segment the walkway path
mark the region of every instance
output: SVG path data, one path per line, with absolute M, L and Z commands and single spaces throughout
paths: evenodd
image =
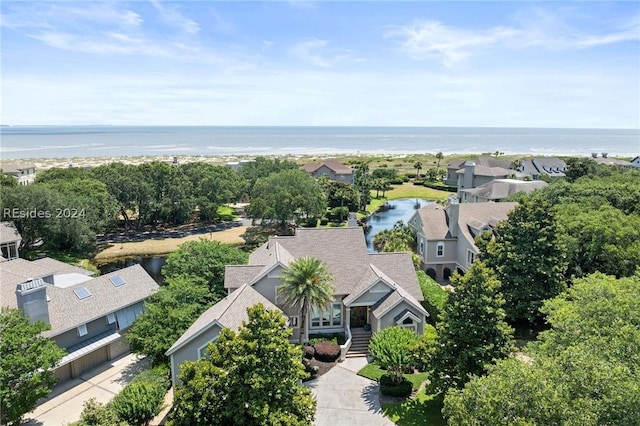
M 379 388 L 375 382 L 356 374 L 366 363 L 366 358 L 350 358 L 338 364 L 328 372 L 317 379 L 305 383 L 312 391 L 317 400 L 316 426 L 353 426 L 357 425 L 376 426 L 390 426 L 395 424 L 383 415 L 379 402 Z

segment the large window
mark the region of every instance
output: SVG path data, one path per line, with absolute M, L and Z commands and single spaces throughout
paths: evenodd
M 321 310 L 312 309 L 311 327 L 334 327 L 342 325 L 342 307 L 341 303 L 334 303 Z
M 475 253 L 470 250 L 468 250 L 467 255 L 467 263 L 468 265 L 472 264 L 475 259 Z
M 439 242 L 437 243 L 436 252 L 436 256 L 441 257 L 445 256 L 444 255 L 444 244 L 443 242 Z
M 217 340 L 218 336 L 217 336 L 212 339 L 199 348 L 198 349 L 198 353 L 199 359 L 202 359 L 206 357 L 207 353 L 208 345 L 215 342 Z

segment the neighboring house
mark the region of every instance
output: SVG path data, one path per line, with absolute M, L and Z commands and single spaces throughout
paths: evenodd
M 525 181 L 513 179 L 497 179 L 472 189 L 466 189 L 461 191 L 461 202 L 469 202 L 473 203 L 484 202 L 499 202 L 512 195 L 519 192 L 529 193 L 536 190 L 544 187 L 548 185 L 545 181 Z
M 631 162 L 614 158 L 610 158 L 607 153 L 602 153 L 602 157 L 597 157 L 597 153 L 593 158 L 596 163 L 604 165 L 625 168 L 631 168 L 635 165 Z
M 439 281 L 447 280 L 454 271 L 465 272 L 478 255 L 479 250 L 474 241 L 475 237 L 485 232 L 492 232 L 498 222 L 507 219 L 508 214 L 518 204 L 513 202 L 492 203 L 459 203 L 453 194 L 449 199 L 448 207 L 444 207 L 436 203 L 431 203 L 420 209 L 410 218 L 408 225 L 416 236 L 417 246 L 417 251 L 421 259 L 422 266 L 430 276 Z
M 1 254 L 0 261 L 10 260 L 19 258 L 19 249 L 21 241 L 21 236 L 13 222 L 0 222 L 0 248 Z
M 517 170 L 528 176 L 533 180 L 540 180 L 543 175 L 554 178 L 555 177 L 564 177 L 567 167 L 566 163 L 561 159 L 553 157 L 539 157 L 531 159 L 521 160 Z
M 637 156 L 631 160 L 631 162 L 632 166 L 636 168 L 640 168 L 640 156 Z
M 420 303 L 423 299 L 410 253 L 368 253 L 363 231 L 361 227 L 315 229 L 309 228 L 298 228 L 294 236 L 272 237 L 250 255 L 248 265 L 227 266 L 225 272 L 225 286 L 230 294 L 207 311 L 180 337 L 167 353 L 171 360 L 173 381 L 179 375 L 179 365 L 186 360 L 200 359 L 207 343 L 216 339 L 222 327 L 236 328 L 246 318 L 246 308 L 261 301 L 268 309 L 279 309 L 288 319 L 288 324 L 293 330 L 292 340 L 297 340 L 300 335 L 300 310 L 284 305 L 278 297 L 282 274 L 295 259 L 307 256 L 318 258 L 327 264 L 333 279 L 332 284 L 335 288 L 333 301 L 323 310 L 308 312 L 305 335 L 327 333 L 345 333 L 347 341 L 341 348 L 341 360 L 345 357 L 352 344 L 352 330 L 359 334 L 365 324 L 369 324 L 373 332 L 392 325 L 407 327 L 422 334 L 428 313 Z
M 16 179 L 19 185 L 27 185 L 32 183 L 35 181 L 36 173 L 35 165 L 27 164 L 1 164 L 0 168 L 5 175 L 10 176 Z
M 242 160 L 238 161 L 232 162 L 227 162 L 225 165 L 238 173 L 246 164 L 250 163 L 255 162 L 255 160 Z
M 301 167 L 300 169 L 308 173 L 315 178 L 319 178 L 322 176 L 328 176 L 329 180 L 353 184 L 353 169 L 344 165 L 337 161 L 332 159 L 328 159 L 318 164 L 308 164 Z
M 43 333 L 44 337 L 50 338 L 60 347 L 66 349 L 67 355 L 56 365 L 55 374 L 62 381 L 77 377 L 87 370 L 130 350 L 123 335 L 143 309 L 143 300 L 158 290 L 158 285 L 139 264 L 94 278 L 92 272 L 49 258 L 45 258 L 34 261 L 19 259 L 0 263 L 0 291 L 2 306 L 20 309 L 31 321 L 41 320 L 51 325 L 51 329 Z
M 469 161 L 459 160 L 450 162 L 447 166 L 447 175 L 444 181 L 446 185 L 459 186 L 460 175 L 464 175 L 465 166 L 470 165 L 472 162 L 476 169 L 476 175 L 496 178 L 507 177 L 514 172 L 514 167 L 512 162 L 504 160 L 499 160 L 492 157 L 482 156 Z M 476 186 L 487 182 L 487 179 L 480 179 Z

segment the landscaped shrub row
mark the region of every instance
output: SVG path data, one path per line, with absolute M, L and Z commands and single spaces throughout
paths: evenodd
M 392 382 L 391 378 L 386 374 L 380 377 L 380 392 L 384 395 L 392 396 L 405 397 L 409 396 L 412 392 L 412 388 L 413 386 L 411 382 L 404 377 L 403 380 L 400 384 L 396 384 Z
M 315 358 L 319 361 L 328 362 L 332 362 L 339 358 L 341 352 L 340 348 L 337 344 L 330 341 L 325 341 L 314 344 L 315 352 Z

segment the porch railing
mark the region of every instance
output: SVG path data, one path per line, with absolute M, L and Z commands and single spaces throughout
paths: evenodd
M 340 345 L 341 352 L 339 361 L 341 362 L 345 360 L 348 352 L 351 347 L 352 343 L 352 336 L 351 332 L 350 327 L 345 327 L 345 332 L 346 342 L 342 345 Z

